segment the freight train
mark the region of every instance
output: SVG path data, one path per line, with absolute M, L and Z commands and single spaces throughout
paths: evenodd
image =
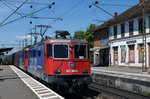
M 33 76 L 42 81 L 55 90 L 60 90 L 62 91 L 71 93 L 83 90 L 91 83 L 90 71 L 89 46 L 88 42 L 86 40 L 72 39 L 67 39 L 65 35 L 69 35 L 69 32 L 65 31 L 58 31 L 55 33 L 57 33 L 55 38 L 48 38 L 42 41 L 31 46 L 26 47 L 23 49 L 11 55 L 10 59 L 7 56 L 7 60 L 10 60 L 12 64 L 29 73 Z M 66 90 L 61 90 L 61 89 L 65 89 Z

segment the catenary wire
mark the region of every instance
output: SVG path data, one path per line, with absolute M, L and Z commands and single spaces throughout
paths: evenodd
M 18 8 L 5 19 L 0 23 L 0 26 L 8 19 L 15 13 L 16 13 L 16 11 L 20 9 L 28 0 L 26 0 L 26 1 L 22 3 L 19 7 L 16 7 Z

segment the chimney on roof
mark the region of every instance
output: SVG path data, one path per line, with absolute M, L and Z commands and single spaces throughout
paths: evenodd
M 117 17 L 118 15 L 118 13 L 116 11 L 114 14 L 114 17 Z
M 143 3 L 143 0 L 139 0 L 139 5 Z

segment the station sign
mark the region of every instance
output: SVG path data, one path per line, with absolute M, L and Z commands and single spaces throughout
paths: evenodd
M 135 44 L 136 42 L 136 40 L 130 40 L 132 41 L 127 41 L 126 44 Z
M 145 52 L 147 50 L 143 49 L 142 48 L 142 52 Z

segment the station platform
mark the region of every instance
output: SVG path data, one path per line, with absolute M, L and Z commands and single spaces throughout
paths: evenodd
M 91 67 L 91 71 L 94 73 L 102 73 L 108 75 L 114 75 L 120 77 L 132 78 L 132 76 L 134 80 L 137 76 L 137 79 L 146 80 L 146 81 L 150 81 L 150 79 L 146 79 L 149 78 L 150 78 L 150 74 L 145 75 L 147 74 L 142 74 L 142 69 L 136 68 L 121 67 Z
M 65 99 L 50 89 L 48 88 L 44 85 L 34 79 L 14 66 L 2 65 L 0 65 L 0 99 L 40 99 L 38 98 L 43 99 Z
M 139 92 L 145 92 L 149 94 L 150 94 L 150 74 L 142 74 L 142 69 L 137 68 L 121 67 L 91 67 L 91 70 L 93 81 L 99 82 L 105 84 L 112 86 L 117 87 L 128 90 Z
M 142 74 L 142 68 L 137 68 L 123 67 L 92 67 L 92 69 L 106 70 L 109 71 L 115 71 L 129 73 L 135 73 Z

